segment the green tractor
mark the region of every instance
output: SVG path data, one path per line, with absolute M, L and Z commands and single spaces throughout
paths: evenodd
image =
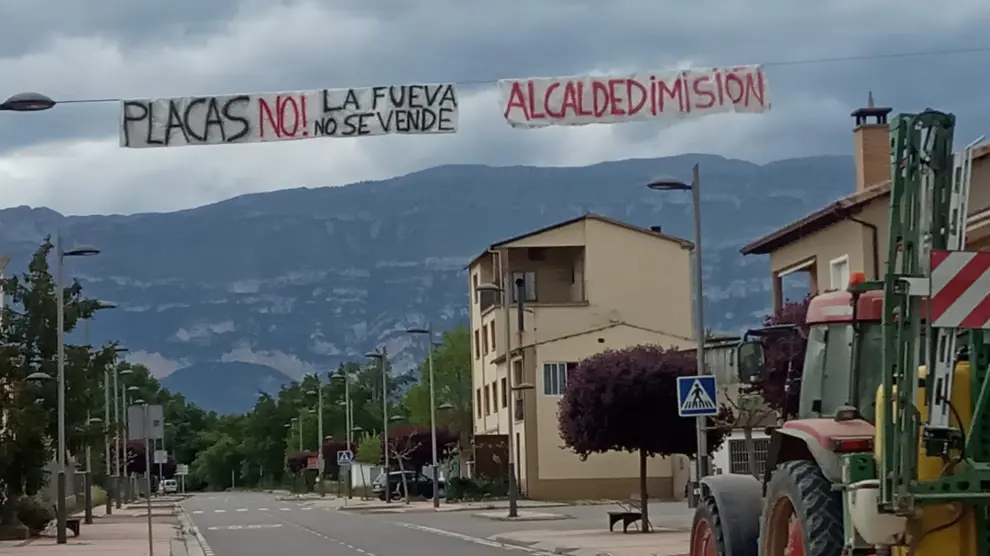
M 885 276 L 873 282 L 854 272 L 847 290 L 827 292 L 811 299 L 803 332 L 808 343 L 799 386 L 788 393 L 798 397 L 797 413 L 772 430 L 763 480 L 744 475 L 704 476 L 691 532 L 691 556 L 973 556 L 990 554 L 990 341 L 982 332 L 990 326 L 990 302 L 979 303 L 990 296 L 990 253 L 965 253 L 966 205 L 975 143 L 956 156 L 951 152 L 955 117 L 929 109 L 920 114 L 902 114 L 891 120 L 892 168 L 889 241 Z M 736 347 L 741 380 L 753 383 L 765 379 L 762 341 L 745 341 Z M 885 124 L 889 109 L 870 109 L 881 122 Z M 965 293 L 946 300 L 954 289 Z

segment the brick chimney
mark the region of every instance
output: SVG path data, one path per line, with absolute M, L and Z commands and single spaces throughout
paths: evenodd
M 871 91 L 868 97 L 867 107 L 856 110 L 850 114 L 855 119 L 854 136 L 854 141 L 856 176 L 856 188 L 857 192 L 884 182 L 891 178 L 891 162 L 889 129 L 887 118 L 892 109 L 875 107 L 873 96 Z

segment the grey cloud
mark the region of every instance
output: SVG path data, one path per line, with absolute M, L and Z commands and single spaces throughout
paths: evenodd
M 956 48 L 983 44 L 990 3 L 955 0 L 934 13 L 922 3 L 882 0 L 865 3 L 842 0 L 799 6 L 788 0 L 704 0 L 672 6 L 649 0 L 512 0 L 466 3 L 462 0 L 298 1 L 246 0 L 177 1 L 163 4 L 115 0 L 84 3 L 55 0 L 36 0 L 28 11 L 20 1 L 0 0 L 0 19 L 10 31 L 0 39 L 0 74 L 6 77 L 0 97 L 22 90 L 39 90 L 59 99 L 106 97 L 155 97 L 340 87 L 409 82 L 467 81 L 671 67 L 678 64 L 725 65 Z M 582 164 L 617 158 L 709 151 L 761 162 L 790 156 L 850 152 L 849 112 L 865 102 L 867 90 L 896 110 L 917 110 L 930 106 L 958 112 L 963 140 L 990 128 L 982 91 L 988 80 L 975 70 L 984 54 L 768 66 L 775 110 L 763 116 L 720 116 L 673 125 L 654 123 L 531 131 L 511 130 L 502 120 L 495 92 L 484 84 L 462 87 L 461 133 L 453 137 L 393 137 L 229 147 L 199 147 L 140 153 L 115 150 L 118 113 L 116 104 L 67 104 L 41 114 L 0 114 L 0 192 L 10 204 L 48 204 L 73 213 L 178 209 L 246 192 L 301 185 L 318 186 L 385 177 L 442 163 L 538 164 Z

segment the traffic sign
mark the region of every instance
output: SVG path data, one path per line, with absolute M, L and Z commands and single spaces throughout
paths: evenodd
M 349 465 L 353 460 L 353 452 L 350 450 L 339 450 L 337 453 L 337 461 L 338 465 Z
M 698 376 L 677 377 L 678 398 L 678 413 L 682 417 L 716 416 L 718 412 L 716 381 L 714 375 L 702 375 Z
M 176 476 L 184 476 L 189 474 L 189 468 L 187 464 L 177 464 L 176 469 Z

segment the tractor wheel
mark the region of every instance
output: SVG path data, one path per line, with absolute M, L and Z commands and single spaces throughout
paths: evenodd
M 777 466 L 767 486 L 759 543 L 761 556 L 839 556 L 843 550 L 843 513 L 841 495 L 832 489 L 832 484 L 822 473 L 817 465 L 810 461 L 786 461 Z
M 709 497 L 703 499 L 696 510 L 692 526 L 690 541 L 690 556 L 725 556 L 725 544 L 720 516 L 714 500 Z

